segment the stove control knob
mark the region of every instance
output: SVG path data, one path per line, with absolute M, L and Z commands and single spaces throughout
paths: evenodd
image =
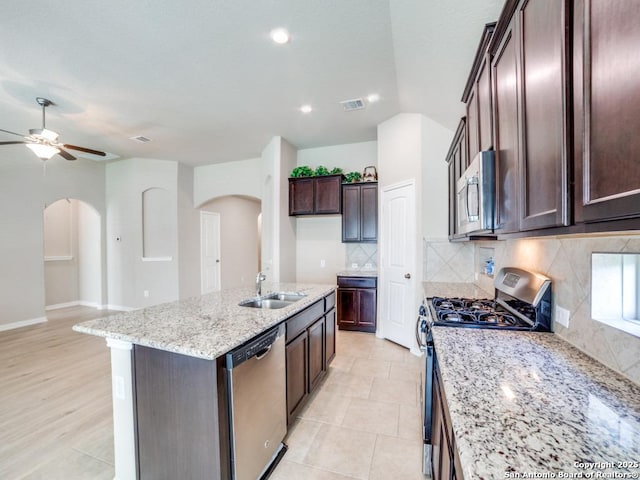
M 404 278 L 408 279 L 412 278 L 411 277 L 410 273 L 406 273 L 404 276 Z

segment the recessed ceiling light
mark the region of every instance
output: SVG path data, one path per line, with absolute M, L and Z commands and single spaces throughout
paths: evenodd
M 380 100 L 380 95 L 378 94 L 371 94 L 367 96 L 367 99 L 369 103 L 374 103 Z
M 290 38 L 290 36 L 287 30 L 283 28 L 278 28 L 273 30 L 272 30 L 270 35 L 273 41 L 278 44 L 285 44 L 289 42 Z
M 304 105 L 300 107 L 300 110 L 301 112 L 306 114 L 311 112 L 313 110 L 311 106 L 309 105 Z

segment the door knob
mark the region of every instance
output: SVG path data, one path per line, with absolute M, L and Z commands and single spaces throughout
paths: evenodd
M 408 279 L 412 278 L 411 277 L 410 273 L 406 273 L 404 276 L 404 278 Z

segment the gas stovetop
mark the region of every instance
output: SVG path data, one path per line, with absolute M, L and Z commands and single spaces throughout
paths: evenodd
M 506 328 L 512 327 L 530 328 L 531 324 L 526 323 L 525 321 L 512 314 L 491 299 L 472 299 L 455 297 L 455 298 L 432 297 L 430 301 L 430 306 L 433 310 L 433 325 L 440 325 L 463 326 L 477 326 L 481 327 Z

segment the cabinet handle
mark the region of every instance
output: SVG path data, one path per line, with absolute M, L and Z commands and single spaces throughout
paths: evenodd
M 411 274 L 410 273 L 406 273 L 404 276 L 404 278 L 409 279 L 411 278 Z

